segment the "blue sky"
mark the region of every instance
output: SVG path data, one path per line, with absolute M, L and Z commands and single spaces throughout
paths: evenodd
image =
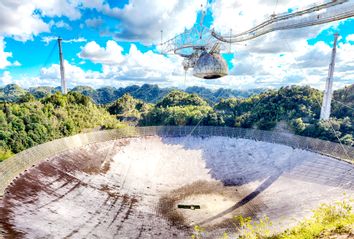
M 63 47 L 66 69 L 66 75 L 69 86 L 88 85 L 96 88 L 104 86 L 122 87 L 133 84 L 157 84 L 163 87 L 172 86 L 184 88 L 188 86 L 197 85 L 213 88 L 223 87 L 240 89 L 277 87 L 293 84 L 311 85 L 322 89 L 326 77 L 334 32 L 339 32 L 341 36 L 339 43 L 335 87 L 340 87 L 354 83 L 354 59 L 351 54 L 354 53 L 354 20 L 352 19 L 309 28 L 271 33 L 266 36 L 238 45 L 233 45 L 231 51 L 226 51 L 222 54 L 228 63 L 230 75 L 214 81 L 207 81 L 193 77 L 190 69 L 185 80 L 180 56 L 159 54 L 156 44 L 160 42 L 160 30 L 164 30 L 164 41 L 199 22 L 201 4 L 207 7 L 205 25 L 218 31 L 228 34 L 231 28 L 235 33 L 255 25 L 274 12 L 283 12 L 293 8 L 306 6 L 310 1 L 298 1 L 296 6 L 290 1 L 279 1 L 279 4 L 257 0 L 244 1 L 238 0 L 189 1 L 185 0 L 173 1 L 154 0 L 150 1 L 136 0 L 96 0 L 92 1 L 78 0 L 19 1 L 15 4 L 10 0 L 3 0 L 0 4 L 0 12 L 5 13 L 0 19 L 0 87 L 10 83 L 15 83 L 25 87 L 44 85 L 55 86 L 59 85 L 58 56 L 55 39 L 60 35 L 64 40 Z

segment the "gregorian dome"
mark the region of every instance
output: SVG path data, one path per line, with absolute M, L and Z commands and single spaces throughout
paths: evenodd
M 200 57 L 197 61 L 194 67 L 193 74 L 196 78 L 197 77 L 205 79 L 214 79 L 222 77 L 228 75 L 228 69 L 227 65 L 225 61 L 220 54 L 216 53 L 209 53 L 205 51 L 205 52 L 202 53 Z

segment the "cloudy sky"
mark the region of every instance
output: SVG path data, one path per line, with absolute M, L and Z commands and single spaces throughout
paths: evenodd
M 159 54 L 156 46 L 161 40 L 160 30 L 164 30 L 164 40 L 194 26 L 199 21 L 201 4 L 207 8 L 205 24 L 209 27 L 226 34 L 240 32 L 261 22 L 274 12 L 284 12 L 318 2 L 313 0 L 300 0 L 296 1 L 282 0 L 168 0 L 14 0 L 0 0 L 0 87 L 12 83 L 27 87 L 43 85 L 56 86 L 60 84 L 59 64 L 56 40 L 59 35 L 63 38 L 63 48 L 65 60 L 66 76 L 70 88 L 79 85 L 87 85 L 96 88 L 104 86 L 122 87 L 133 84 L 157 84 L 162 87 L 173 86 L 183 88 L 194 85 L 216 88 L 221 87 L 239 89 L 278 87 L 285 85 L 309 85 L 323 89 L 328 70 L 333 39 L 333 33 L 340 32 L 335 79 L 335 88 L 354 83 L 354 18 L 324 25 L 294 30 L 275 32 L 241 44 L 232 45 L 223 55 L 228 64 L 230 75 L 216 80 L 203 80 L 193 77 L 190 70 L 185 80 L 180 56 Z

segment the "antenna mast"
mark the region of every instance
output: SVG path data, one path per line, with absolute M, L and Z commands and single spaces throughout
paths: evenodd
M 65 77 L 64 63 L 63 61 L 62 44 L 62 38 L 59 37 L 58 40 L 59 51 L 60 67 L 61 83 L 61 88 L 62 94 L 67 94 L 67 89 Z
M 323 120 L 329 120 L 329 119 L 331 112 L 331 104 L 333 92 L 333 77 L 335 64 L 336 52 L 337 41 L 339 34 L 335 32 L 334 37 L 334 42 L 332 51 L 331 62 L 329 68 L 328 79 L 327 77 L 325 92 L 324 91 L 323 103 L 322 103 L 320 119 Z

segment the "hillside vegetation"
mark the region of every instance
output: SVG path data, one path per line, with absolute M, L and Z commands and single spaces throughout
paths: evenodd
M 353 199 L 344 199 L 346 200 L 336 202 L 331 204 L 321 204 L 319 208 L 313 210 L 313 215 L 309 218 L 304 219 L 295 226 L 277 234 L 273 234 L 271 228 L 274 227 L 268 217 L 265 216 L 256 221 L 252 221 L 250 217 L 245 218 L 242 216 L 235 217 L 233 225 L 238 229 L 238 235 L 230 235 L 230 233 L 224 233 L 222 238 L 228 239 L 228 238 L 251 239 L 332 239 L 336 238 L 349 239 L 354 237 L 354 222 Z M 191 238 L 198 239 L 207 238 L 209 232 L 199 226 L 194 226 L 194 232 Z
M 13 153 L 17 153 L 30 147 L 55 139 L 79 133 L 88 129 L 99 128 L 116 128 L 122 126 L 116 118 L 108 113 L 105 109 L 97 106 L 92 102 L 90 98 L 75 92 L 70 93 L 63 97 L 59 92 L 52 95 L 49 95 L 40 100 L 36 100 L 31 94 L 26 94 L 19 99 L 19 103 L 0 103 L 0 161 L 10 157 Z
M 72 92 L 78 92 L 90 97 L 96 104 L 108 104 L 113 102 L 121 97 L 125 94 L 129 94 L 135 98 L 142 100 L 148 103 L 156 103 L 172 91 L 177 89 L 171 88 L 160 88 L 156 85 L 145 84 L 141 86 L 134 85 L 123 88 L 105 87 L 97 89 L 93 89 L 92 87 L 84 86 L 78 86 L 70 90 Z M 245 98 L 255 94 L 261 93 L 265 89 L 240 90 L 222 89 L 222 88 L 215 91 L 202 87 L 189 87 L 184 91 L 187 93 L 195 93 L 206 99 L 210 103 L 214 103 L 222 98 L 237 97 Z M 25 90 L 18 86 L 13 84 L 0 88 L 0 101 L 17 102 L 21 97 L 27 93 L 30 93 L 38 99 L 44 97 L 48 94 L 54 94 L 55 92 L 60 91 L 60 87 L 33 87 Z
M 143 107 L 144 110 L 138 110 L 135 106 L 136 124 L 143 126 L 152 125 L 204 125 L 255 128 L 263 130 L 272 130 L 277 126 L 278 122 L 283 121 L 287 122 L 289 130 L 300 135 L 338 142 L 340 141 L 348 145 L 354 145 L 354 113 L 353 109 L 348 108 L 348 105 L 353 104 L 351 100 L 346 100 L 345 105 L 337 103 L 340 101 L 333 101 L 333 113 L 330 121 L 320 121 L 319 118 L 321 105 L 323 94 L 319 91 L 309 87 L 292 86 L 269 91 L 246 98 L 235 98 L 221 99 L 217 103 L 212 105 L 196 94 L 190 94 L 180 91 L 172 91 L 156 104 L 148 107 Z M 350 99 L 354 92 L 348 92 L 348 88 L 335 92 L 336 99 Z M 121 100 L 110 106 L 110 112 L 115 113 L 113 108 L 123 104 Z M 121 106 L 119 114 L 126 114 Z M 133 99 L 132 96 L 124 96 Z
M 253 128 L 264 130 L 272 130 L 281 122 L 286 122 L 289 130 L 296 134 L 328 140 L 354 146 L 354 86 L 347 87 L 334 93 L 333 110 L 331 121 L 320 121 L 319 117 L 322 98 L 322 92 L 309 87 L 291 86 L 265 92 L 245 98 L 233 98 L 220 99 L 216 103 L 212 103 L 195 93 L 190 94 L 179 90 L 172 90 L 155 103 L 149 103 L 157 93 L 146 92 L 140 91 L 140 98 L 145 97 L 151 99 L 146 101 L 137 98 L 127 93 L 118 99 L 104 106 L 97 106 L 89 97 L 82 95 L 91 89 L 81 88 L 82 94 L 72 91 L 65 96 L 48 88 L 38 88 L 36 94 L 42 94 L 38 101 L 32 94 L 23 92 L 13 85 L 6 88 L 6 92 L 16 98 L 16 103 L 0 103 L 0 160 L 7 158 L 13 154 L 30 147 L 50 140 L 82 132 L 86 129 L 99 128 L 112 128 L 119 127 L 121 120 L 133 125 L 144 126 L 167 125 L 196 125 Z

